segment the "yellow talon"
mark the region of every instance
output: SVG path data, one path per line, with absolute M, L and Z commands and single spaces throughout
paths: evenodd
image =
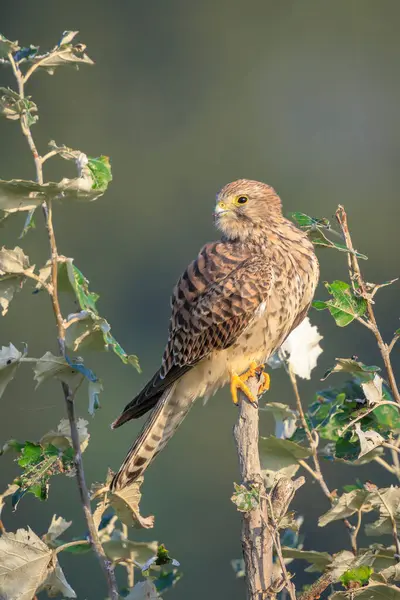
M 230 387 L 233 403 L 238 405 L 238 390 L 240 389 L 252 403 L 256 403 L 258 401 L 245 383 L 248 379 L 258 374 L 263 374 L 263 382 L 257 392 L 260 394 L 268 390 L 270 386 L 270 376 L 264 372 L 264 365 L 258 365 L 253 361 L 250 366 L 247 372 L 239 376 L 235 373 L 231 373 L 231 380 Z

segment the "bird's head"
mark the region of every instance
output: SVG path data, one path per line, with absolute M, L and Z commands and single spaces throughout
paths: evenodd
M 281 201 L 273 188 L 264 183 L 243 179 L 225 185 L 217 196 L 216 204 L 214 215 L 216 225 L 228 239 L 245 239 L 254 234 L 255 231 L 273 226 L 277 219 L 282 218 Z

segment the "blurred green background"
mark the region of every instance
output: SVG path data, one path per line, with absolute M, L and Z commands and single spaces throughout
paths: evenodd
M 400 39 L 398 33 L 400 5 L 397 0 L 276 1 L 270 0 L 165 0 L 108 2 L 104 0 L 32 1 L 1 1 L 1 32 L 25 45 L 40 44 L 42 51 L 53 46 L 64 29 L 77 29 L 96 65 L 76 71 L 61 68 L 53 77 L 37 72 L 27 89 L 39 106 L 40 120 L 33 131 L 42 154 L 50 138 L 93 155 L 110 155 L 115 179 L 106 195 L 94 204 L 57 206 L 55 223 L 60 253 L 73 257 L 100 296 L 99 309 L 113 326 L 113 333 L 127 351 L 139 355 L 144 373 L 140 376 L 109 353 L 88 360 L 103 380 L 102 408 L 90 422 L 91 443 L 84 456 L 87 482 L 102 481 L 109 466 L 116 470 L 141 423 L 132 423 L 113 433 L 108 426 L 158 366 L 167 334 L 170 292 L 178 276 L 203 243 L 216 237 L 211 216 L 216 192 L 228 181 L 242 177 L 267 181 L 281 194 L 286 212 L 295 210 L 330 218 L 339 202 L 346 205 L 356 246 L 371 258 L 364 266 L 368 281 L 381 282 L 399 275 L 398 251 L 400 119 Z M 142 502 L 142 514 L 156 514 L 155 530 L 136 532 L 137 540 L 160 539 L 181 562 L 185 576 L 169 594 L 171 599 L 244 598 L 244 583 L 235 579 L 229 560 L 240 556 L 240 519 L 231 502 L 232 482 L 239 479 L 231 430 L 237 413 L 224 389 L 204 408 L 199 401 L 168 447 L 147 473 Z M 0 438 L 38 439 L 66 414 L 59 386 L 51 382 L 35 391 L 29 366 L 23 366 L 2 399 Z M 8 315 L 0 321 L 1 344 L 28 342 L 31 357 L 56 349 L 54 320 L 45 294 L 31 296 L 27 286 L 12 302 Z M 86 531 L 74 481 L 60 477 L 53 480 L 47 504 L 25 497 L 14 515 L 7 506 L 2 516 L 10 531 L 29 523 L 38 534 L 45 532 L 53 512 L 73 521 L 71 536 Z M 308 404 L 323 372 L 337 356 L 358 355 L 365 363 L 380 363 L 370 332 L 355 324 L 339 331 L 326 313 L 311 312 L 311 319 L 322 330 L 324 350 L 311 382 L 300 382 L 303 399 Z M 309 480 L 297 495 L 293 506 L 305 517 L 305 547 L 335 551 L 349 543 L 340 523 L 318 530 L 316 517 L 329 507 L 319 488 Z M 0 178 L 34 177 L 33 163 L 16 122 L 0 120 Z M 61 563 L 79 598 L 105 598 L 104 581 L 93 556 L 61 556 Z M 47 259 L 47 239 L 38 214 L 38 227 L 17 243 L 24 216 L 14 218 L 0 232 L 2 246 L 20 243 L 38 266 Z M 334 489 L 359 477 L 383 484 L 391 480 L 372 464 L 360 469 L 325 466 L 329 486 Z M 383 334 L 388 337 L 398 325 L 399 290 L 396 286 L 381 292 L 376 309 Z M 323 281 L 346 277 L 346 258 L 328 250 L 320 252 Z M 274 371 L 268 400 L 294 402 L 284 371 Z M 1 490 L 19 471 L 9 454 L 1 459 Z M 72 175 L 71 165 L 57 160 L 45 167 L 46 179 Z M 302 563 L 294 563 L 298 584 L 311 580 Z M 12 84 L 11 72 L 4 68 L 0 75 L 1 86 Z M 85 393 L 78 400 L 78 413 L 87 418 Z M 272 432 L 272 423 L 262 415 L 263 433 Z

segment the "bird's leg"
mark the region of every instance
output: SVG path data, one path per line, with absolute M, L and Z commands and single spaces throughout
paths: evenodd
M 250 365 L 249 370 L 240 376 L 233 372 L 231 372 L 231 381 L 230 386 L 233 403 L 238 405 L 238 390 L 240 389 L 252 403 L 258 402 L 248 387 L 245 382 L 250 378 L 256 375 L 263 374 L 263 382 L 258 391 L 259 394 L 269 389 L 270 385 L 270 378 L 268 374 L 264 372 L 264 365 L 259 365 L 253 361 Z

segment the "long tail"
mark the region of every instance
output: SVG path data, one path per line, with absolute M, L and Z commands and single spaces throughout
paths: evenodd
M 144 425 L 138 437 L 132 445 L 121 467 L 112 480 L 110 487 L 111 491 L 117 491 L 132 483 L 141 476 L 159 452 L 161 452 L 189 411 L 193 403 L 193 399 L 183 395 L 174 394 L 176 383 L 166 389 Z

